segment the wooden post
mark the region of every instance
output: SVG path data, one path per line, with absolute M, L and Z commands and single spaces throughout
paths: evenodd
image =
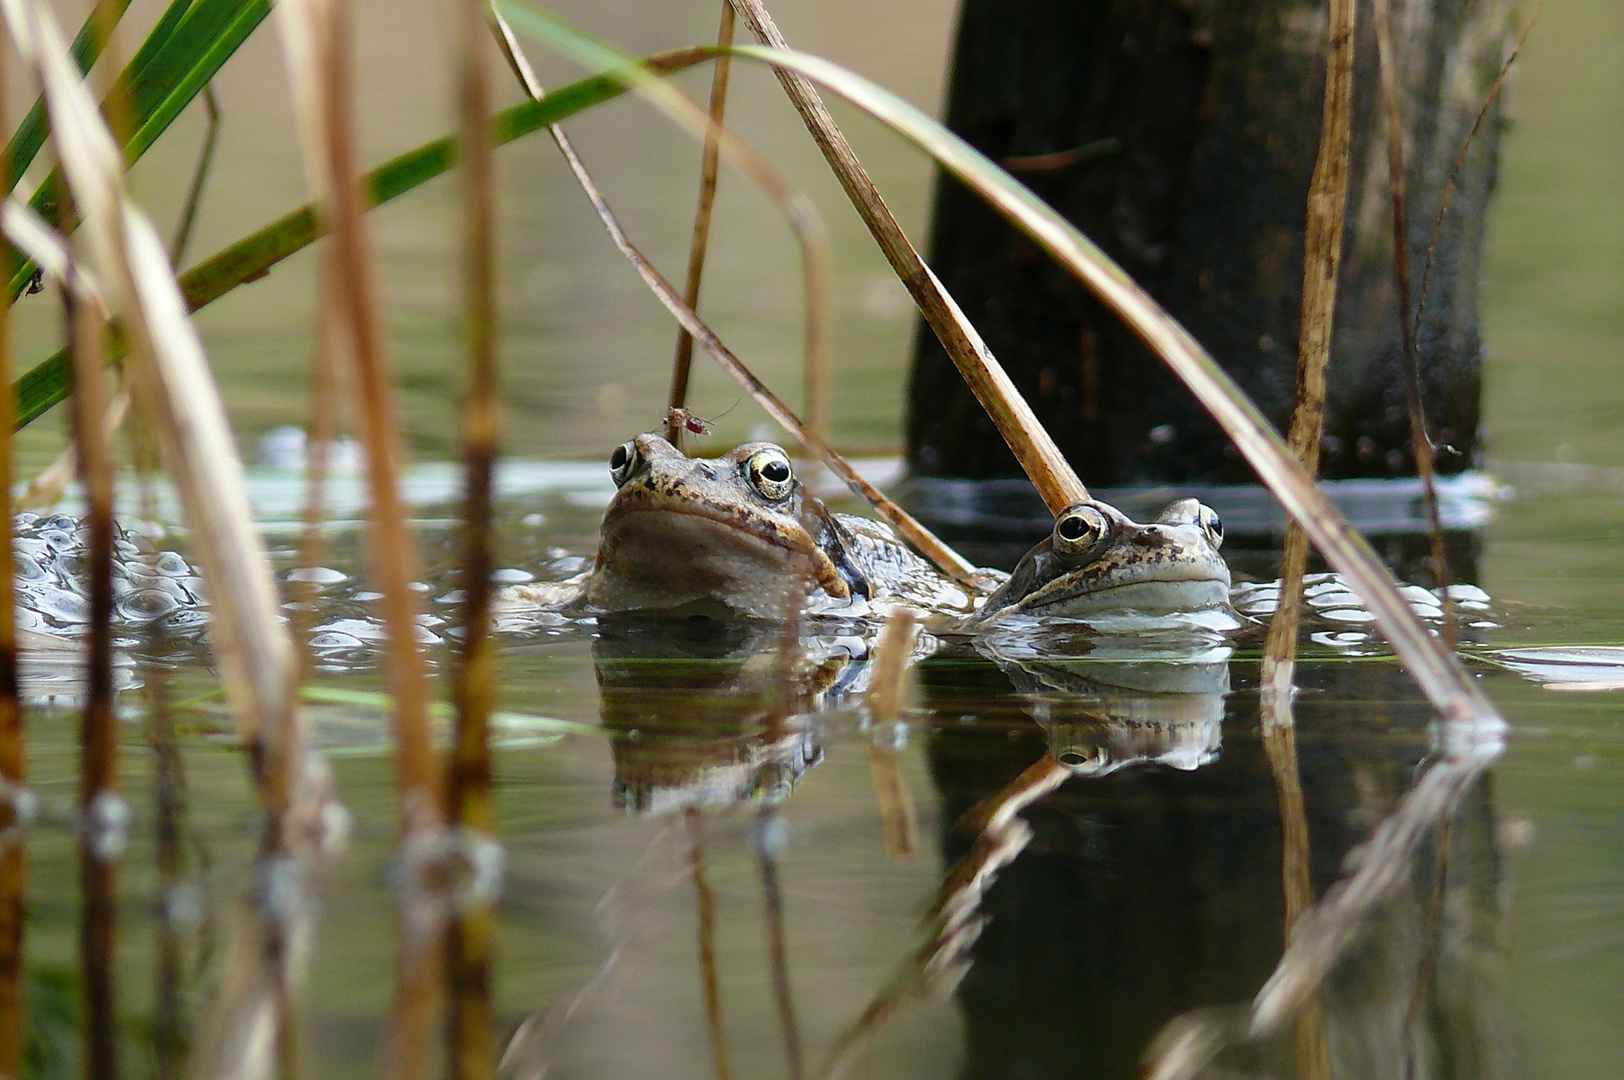
M 948 125 L 1008 167 L 1093 237 L 1202 341 L 1283 429 L 1293 401 L 1306 198 L 1317 146 L 1325 66 L 1325 0 L 1143 0 L 964 0 L 947 108 Z M 936 194 L 930 262 L 996 353 L 1087 485 L 1252 481 L 1251 474 L 1199 406 L 1148 353 L 1027 240 L 952 181 L 942 180 Z M 1321 468 L 1326 478 L 1414 475 L 1395 299 L 1382 108 L 1369 18 L 1361 18 L 1356 54 L 1350 195 Z M 1407 130 L 1411 262 L 1419 276 L 1451 172 L 1510 45 L 1510 0 L 1395 0 Z M 1436 247 L 1419 336 L 1424 404 L 1441 474 L 1459 472 L 1477 462 L 1481 349 L 1477 312 L 1477 282 L 1485 212 L 1493 182 L 1500 122 L 1492 113 L 1466 155 Z M 930 333 L 918 333 L 909 398 L 908 456 L 918 475 L 979 478 L 1020 475 L 1014 461 Z

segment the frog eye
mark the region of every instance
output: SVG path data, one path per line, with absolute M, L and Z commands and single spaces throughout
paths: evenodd
M 781 501 L 792 493 L 794 485 L 793 473 L 787 455 L 778 447 L 769 447 L 755 452 L 745 461 L 743 470 L 751 485 L 765 498 L 772 501 Z
M 623 485 L 640 471 L 643 465 L 642 455 L 635 441 L 629 441 L 617 447 L 613 452 L 609 461 L 611 477 L 617 488 Z
M 1099 510 L 1089 504 L 1077 504 L 1068 508 L 1057 517 L 1052 534 L 1052 546 L 1057 555 L 1067 559 L 1076 559 L 1102 548 L 1109 541 L 1112 531 L 1111 523 Z
M 1224 536 L 1224 528 L 1221 518 L 1209 507 L 1204 504 L 1199 504 L 1196 520 L 1214 549 L 1221 548 Z

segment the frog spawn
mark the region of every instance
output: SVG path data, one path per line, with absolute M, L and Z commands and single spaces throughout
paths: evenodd
M 1351 655 L 1371 655 L 1385 648 L 1373 625 L 1377 619 L 1345 579 L 1335 572 L 1304 575 L 1305 620 L 1312 629 L 1311 640 L 1316 644 Z M 1490 595 L 1474 585 L 1450 585 L 1446 592 L 1453 603 L 1459 624 L 1475 630 L 1497 629 L 1499 624 L 1490 617 L 1491 607 Z M 1278 609 L 1280 581 L 1239 584 L 1231 592 L 1231 603 L 1239 614 L 1264 622 Z M 1443 624 L 1442 590 L 1431 590 L 1412 584 L 1401 584 L 1398 590 L 1417 617 L 1433 629 Z
M 14 519 L 14 553 L 17 625 L 20 630 L 73 639 L 89 633 L 92 618 L 89 590 L 89 526 L 66 515 L 43 517 L 23 513 Z M 114 601 L 113 623 L 120 628 L 158 627 L 171 632 L 191 632 L 207 624 L 202 583 L 184 558 L 175 552 L 143 550 L 126 530 L 115 524 L 111 575 Z

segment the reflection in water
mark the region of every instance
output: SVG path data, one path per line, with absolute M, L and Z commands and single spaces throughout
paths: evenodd
M 704 813 L 752 801 L 761 803 L 753 834 L 766 918 L 768 962 L 789 1075 L 796 1080 L 802 1075 L 801 1040 L 789 974 L 784 905 L 778 867 L 783 831 L 776 811 L 805 773 L 824 758 L 820 733 L 805 717 L 787 716 L 782 703 L 838 696 L 843 691 L 853 648 L 814 639 L 802 643 L 800 662 L 782 655 L 783 631 L 755 624 L 701 618 L 681 621 L 627 617 L 603 618 L 592 647 L 603 727 L 610 733 L 615 767 L 614 796 L 618 809 L 650 817 L 682 811 L 690 836 L 690 866 L 697 899 L 700 978 L 710 1036 L 713 1070 L 718 1080 L 731 1076 L 727 1031 L 717 976 L 715 902 L 705 871 Z
M 1025 813 L 1032 836 L 981 900 L 984 925 L 969 952 L 970 964 L 957 992 L 968 1027 L 967 1076 L 1136 1076 L 1156 1035 L 1173 1019 L 1198 1008 L 1233 1017 L 1270 977 L 1284 942 L 1280 815 L 1253 692 L 1230 696 L 1223 752 L 1192 771 L 1163 767 L 1153 746 L 1140 768 L 1075 776 Z M 1347 929 L 1344 951 L 1322 989 L 1332 1076 L 1499 1076 L 1504 1070 L 1500 874 L 1489 780 L 1479 777 L 1464 790 L 1442 845 L 1423 844 L 1360 925 Z M 1302 667 L 1298 760 L 1313 889 L 1322 897 L 1435 751 L 1427 714 L 1391 665 Z M 931 771 L 953 822 L 1010 785 L 1045 757 L 1045 739 L 1021 720 L 1033 717 L 1055 673 L 1046 667 L 1011 674 L 1022 697 L 1008 698 L 997 674 L 983 666 L 925 666 L 928 700 L 960 714 L 974 700 L 982 724 L 937 732 L 930 744 Z M 1293 1075 L 1292 1048 L 1276 1039 L 1223 1050 L 1219 1065 L 1234 1075 Z M 1102 733 L 1119 713 L 1131 728 L 1148 709 L 1168 707 L 1158 692 L 1135 696 L 1117 685 L 1080 694 L 1102 704 Z M 973 860 L 978 838 L 951 828 L 943 841 L 948 859 Z

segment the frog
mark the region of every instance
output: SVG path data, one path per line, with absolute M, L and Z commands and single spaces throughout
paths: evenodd
M 814 610 L 838 609 L 856 615 L 897 603 L 958 615 L 969 615 L 990 590 L 990 582 L 963 584 L 944 576 L 881 521 L 831 511 L 797 476 L 790 456 L 780 445 L 763 441 L 746 442 L 716 458 L 690 457 L 657 433 L 642 433 L 615 448 L 608 465 L 617 490 L 604 515 L 595 566 L 555 593 L 557 598 L 600 611 L 664 610 L 717 604 L 746 617 L 774 618 L 787 612 L 786 604 L 805 602 Z M 546 600 L 548 586 L 519 586 L 520 594 Z
M 1232 582 L 1229 567 L 1220 553 L 1224 534 L 1222 519 L 1209 507 L 1192 497 L 1173 500 L 1151 523 L 1139 524 L 1108 503 L 1091 499 L 1069 505 L 1057 515 L 1050 535 L 1026 553 L 1006 580 L 979 607 L 974 618 L 981 625 L 1019 615 L 1084 618 L 1109 612 L 1129 611 L 1150 614 L 1186 613 L 1229 609 Z
M 659 435 L 645 432 L 615 448 L 608 463 L 617 490 L 603 517 L 599 553 L 592 569 L 564 583 L 518 586 L 508 596 L 554 606 L 573 605 L 606 612 L 673 609 L 716 604 L 745 617 L 782 617 L 795 582 L 804 582 L 812 611 L 880 615 L 904 605 L 937 617 L 938 628 L 968 630 L 1016 614 L 1082 615 L 1123 610 L 1162 612 L 1226 605 L 1231 577 L 1220 554 L 1223 527 L 1217 515 L 1193 498 L 1175 501 L 1152 523 L 1140 525 L 1103 501 L 1075 503 L 1058 516 L 1051 536 L 1026 554 L 1012 575 L 985 568 L 963 582 L 947 577 L 905 543 L 888 525 L 868 518 L 833 512 L 797 478 L 791 458 L 779 444 L 749 441 L 716 458 L 690 457 Z

